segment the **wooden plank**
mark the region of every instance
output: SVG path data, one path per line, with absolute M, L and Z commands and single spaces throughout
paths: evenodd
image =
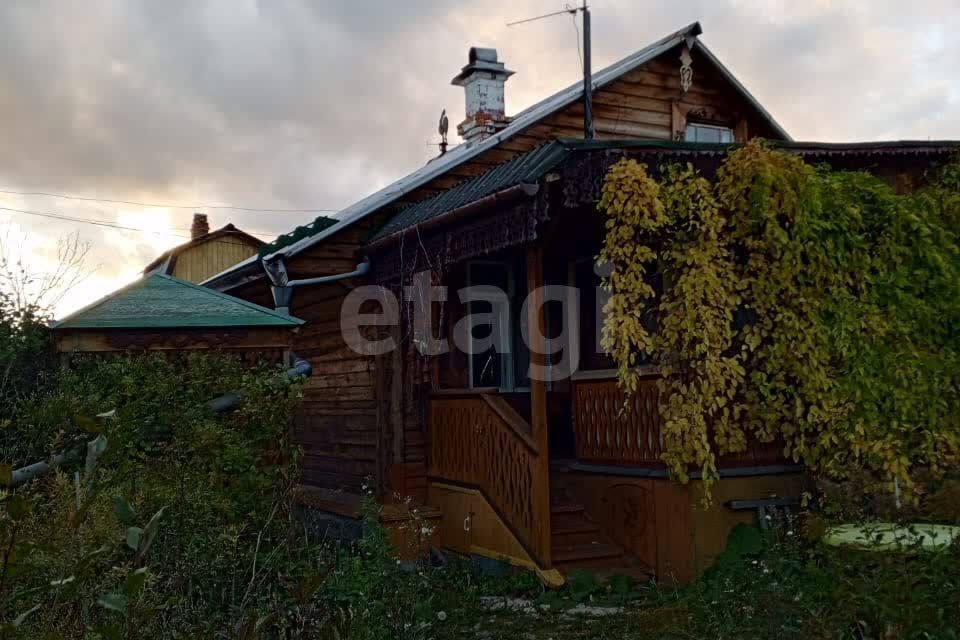
M 660 127 L 669 127 L 671 120 L 670 111 L 651 111 L 624 106 L 608 105 L 594 105 L 593 113 L 595 121 L 600 120 L 608 120 L 614 122 L 623 122 Z M 553 116 L 549 121 L 570 124 L 569 118 L 574 117 L 578 118 L 582 121 L 584 109 L 582 105 L 578 104 L 572 106 L 560 116 Z
M 294 338 L 293 329 L 269 327 L 255 328 L 225 329 L 149 329 L 127 330 L 123 329 L 93 330 L 57 330 L 56 335 L 56 346 L 58 351 L 67 353 L 80 352 L 165 351 L 219 350 L 228 351 L 279 349 L 289 348 Z
M 645 91 L 638 91 L 633 95 L 616 91 L 603 90 L 595 94 L 593 104 L 598 107 L 611 108 L 625 108 L 657 113 L 669 113 L 671 100 L 648 97 Z
M 581 339 L 579 314 L 573 304 L 564 304 L 564 321 L 568 338 L 568 343 L 566 347 L 571 355 L 571 371 L 572 375 L 577 375 L 580 363 L 580 351 L 581 347 L 580 340 Z M 577 263 L 570 259 L 567 264 L 567 285 L 571 290 L 576 288 L 577 284 Z
M 656 531 L 655 536 L 657 552 L 657 562 L 656 571 L 662 583 L 687 584 L 694 578 L 693 535 L 691 524 L 693 509 L 690 498 L 690 488 L 667 481 L 653 483 Z
M 517 438 L 521 440 L 532 452 L 538 453 L 538 444 L 531 436 L 531 427 L 502 396 L 496 395 L 485 394 L 480 396 L 487 404 L 509 428 Z
M 356 416 L 375 416 L 375 407 L 372 402 L 362 401 L 331 400 L 326 394 L 311 394 L 304 397 L 298 405 L 297 412 L 306 415 Z
M 305 257 L 299 257 L 296 261 L 291 263 L 287 269 L 291 280 L 302 278 L 309 278 L 327 275 L 333 275 L 352 272 L 356 267 L 357 261 L 352 257 L 343 258 L 339 257 L 321 257 L 317 258 Z
M 552 567 L 551 519 L 549 486 L 550 476 L 548 417 L 546 383 L 540 375 L 531 375 L 530 386 L 532 434 L 538 449 L 534 472 L 534 490 L 533 494 L 535 519 L 533 545 L 545 568 Z M 543 310 L 544 254 L 542 245 L 533 245 L 527 249 L 526 263 L 527 279 L 527 321 L 530 328 L 529 345 L 531 367 L 537 366 L 544 368 L 547 363 L 546 357 L 545 322 Z
M 372 388 L 374 382 L 372 372 L 368 371 L 352 373 L 333 374 L 325 376 L 312 376 L 305 381 L 303 386 L 304 390 L 313 389 L 340 388 L 358 387 Z
M 641 139 L 670 139 L 670 117 L 660 118 L 665 124 L 642 124 L 620 120 L 596 117 L 594 121 L 595 130 L 617 135 L 619 137 L 633 137 Z M 572 129 L 577 122 L 582 122 L 582 116 L 561 114 L 553 116 L 545 121 L 547 125 Z
M 512 159 L 519 154 L 515 151 L 503 148 L 499 144 L 498 146 L 485 152 L 478 157 L 480 161 L 492 165 L 499 165 Z M 491 167 L 485 167 L 488 169 Z
M 394 463 L 405 463 L 405 445 L 404 441 L 405 431 L 403 411 L 403 362 L 401 345 L 400 326 L 394 326 L 390 329 L 396 345 L 390 355 L 390 365 L 391 371 L 389 392 L 390 396 L 390 420 L 392 431 L 392 450 Z

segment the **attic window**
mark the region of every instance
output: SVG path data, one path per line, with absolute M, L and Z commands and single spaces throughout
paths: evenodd
M 684 139 L 688 142 L 713 143 L 734 143 L 734 131 L 727 127 L 696 123 L 690 123 L 686 126 Z

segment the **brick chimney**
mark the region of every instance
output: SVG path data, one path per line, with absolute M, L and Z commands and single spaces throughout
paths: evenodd
M 457 126 L 457 131 L 467 144 L 472 144 L 492 135 L 507 126 L 510 120 L 505 114 L 504 86 L 506 81 L 514 72 L 506 69 L 503 63 L 498 61 L 496 49 L 473 47 L 469 50 L 468 63 L 450 83 L 465 88 L 465 120 Z
M 209 233 L 210 229 L 208 219 L 206 214 L 194 213 L 191 229 L 191 239 L 196 239 Z

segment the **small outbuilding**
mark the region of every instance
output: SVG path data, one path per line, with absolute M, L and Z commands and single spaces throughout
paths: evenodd
M 288 363 L 293 336 L 304 321 L 226 294 L 160 273 L 153 273 L 52 324 L 57 351 L 65 356 L 80 353 L 182 352 L 215 351 L 235 353 L 251 363 L 261 360 L 279 363 Z
M 198 213 L 193 218 L 190 240 L 166 251 L 148 264 L 143 271 L 144 275 L 159 273 L 171 276 L 194 283 L 199 283 L 257 254 L 259 250 L 265 243 L 258 238 L 237 228 L 232 223 L 211 231 L 207 215 Z

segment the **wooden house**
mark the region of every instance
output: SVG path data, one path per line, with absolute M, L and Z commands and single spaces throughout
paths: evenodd
M 73 354 L 121 354 L 155 352 L 167 354 L 216 351 L 233 354 L 252 365 L 262 360 L 279 364 L 288 362 L 294 335 L 304 321 L 225 294 L 159 273 L 153 273 L 122 288 L 52 324 L 56 349 L 67 361 Z
M 957 145 L 944 143 L 796 144 L 699 39 L 700 26 L 693 23 L 593 75 L 594 139 L 584 139 L 583 84 L 578 83 L 511 117 L 504 115 L 503 86 L 510 73 L 492 50 L 474 49 L 454 82 L 466 89 L 467 119 L 457 127 L 465 141 L 418 170 L 342 211 L 335 223 L 325 218 L 264 248 L 261 253 L 204 284 L 259 304 L 286 308 L 306 321 L 294 341 L 294 351 L 314 365 L 296 419 L 296 437 L 303 447 L 302 480 L 306 505 L 351 518 L 367 482 L 386 505 L 405 495 L 432 508 L 440 526 L 433 544 L 467 555 L 495 557 L 537 569 L 550 582 L 574 566 L 687 581 L 711 563 L 735 523 L 753 521 L 752 500 L 786 505 L 800 493 L 802 470 L 782 460 L 776 447 L 758 446 L 723 461 L 713 509 L 699 509 L 699 481 L 681 487 L 670 480 L 660 459 L 657 371 L 650 368 L 627 413 L 608 358 L 597 350 L 594 264 L 604 229 L 595 207 L 605 171 L 619 157 L 638 157 L 653 167 L 666 160 L 689 161 L 706 173 L 714 170 L 731 146 L 760 135 L 808 160 L 877 171 L 907 189 L 927 165 L 956 152 Z M 452 293 L 467 284 L 496 285 L 510 298 L 509 355 L 472 348 L 425 356 L 417 342 L 451 337 L 459 319 L 472 310 Z M 371 356 L 348 346 L 342 327 L 371 309 L 343 303 L 363 284 L 398 293 L 413 290 L 415 302 L 404 305 L 400 323 L 374 328 L 401 348 Z M 565 328 L 569 347 L 580 353 L 573 377 L 533 378 L 528 365 L 547 366 L 544 343 L 525 348 L 517 335 L 523 322 L 557 336 Z M 544 284 L 572 284 L 582 291 L 581 312 L 575 316 L 518 303 Z M 448 299 L 427 301 L 427 329 L 412 327 L 410 310 L 418 304 L 416 273 L 427 272 L 430 283 L 449 286 Z
M 164 252 L 144 268 L 143 274 L 160 273 L 193 283 L 199 283 L 228 269 L 238 263 L 255 255 L 265 242 L 236 228 L 232 223 L 210 232 L 208 219 L 205 214 L 196 213 L 193 218 L 190 240 Z

